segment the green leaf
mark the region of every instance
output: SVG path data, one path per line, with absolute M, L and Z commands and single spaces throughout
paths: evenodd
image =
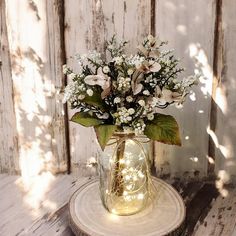
M 94 127 L 97 137 L 97 138 L 102 150 L 104 150 L 106 145 L 111 137 L 112 137 L 113 133 L 116 131 L 117 127 L 116 125 L 98 125 L 100 126 L 96 126 Z
M 166 144 L 177 145 L 181 146 L 181 142 L 178 125 L 174 117 L 173 117 L 169 115 L 160 114 L 156 114 L 153 120 L 152 121 L 148 121 L 145 128 L 144 133 L 147 137 L 153 140 L 161 142 Z
M 103 101 L 101 97 L 101 94 L 97 93 L 98 92 L 94 92 L 92 96 L 85 95 L 87 96 L 83 99 L 83 103 L 84 102 L 90 105 L 101 108 L 102 110 L 105 106 L 105 103 Z
M 78 123 L 81 125 L 86 126 L 84 127 L 89 127 L 99 125 L 103 123 L 103 120 L 101 120 L 91 115 L 87 112 L 79 112 L 77 113 L 76 113 L 72 116 L 71 121 Z

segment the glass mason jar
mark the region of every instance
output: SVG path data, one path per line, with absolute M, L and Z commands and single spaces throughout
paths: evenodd
M 99 159 L 100 192 L 102 201 L 105 208 L 110 212 L 119 215 L 129 215 L 134 214 L 142 210 L 146 205 L 150 196 L 150 182 L 149 157 L 152 151 L 150 141 L 144 136 L 137 136 L 133 133 L 116 132 L 109 141 L 104 151 Z

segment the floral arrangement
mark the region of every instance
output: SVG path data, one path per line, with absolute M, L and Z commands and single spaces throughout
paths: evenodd
M 111 136 L 117 131 L 133 131 L 137 134 L 144 134 L 150 139 L 169 144 L 181 145 L 178 126 L 176 121 L 172 116 L 161 114 L 160 110 L 174 104 L 178 106 L 183 103 L 192 86 L 196 83 L 196 79 L 193 75 L 187 78 L 179 79 L 178 76 L 185 69 L 178 67 L 179 61 L 174 56 L 172 50 L 161 50 L 162 46 L 167 44 L 149 34 L 138 48 L 137 54 L 133 55 L 128 55 L 124 54 L 124 49 L 127 43 L 126 41 L 118 42 L 115 36 L 106 44 L 106 61 L 99 52 L 93 51 L 86 55 L 78 55 L 77 59 L 80 66 L 80 70 L 78 74 L 64 64 L 63 68 L 63 72 L 71 80 L 64 90 L 64 102 L 69 102 L 72 109 L 77 110 L 71 120 L 82 125 L 87 127 L 94 126 L 98 141 L 103 150 Z

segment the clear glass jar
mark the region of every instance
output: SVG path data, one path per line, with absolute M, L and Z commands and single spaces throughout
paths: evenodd
M 134 214 L 142 210 L 146 205 L 148 201 L 150 192 L 149 185 L 150 178 L 149 161 L 149 156 L 151 153 L 151 146 L 149 140 L 144 136 L 137 136 L 133 133 L 129 133 L 117 132 L 109 141 L 103 153 L 99 159 L 100 192 L 103 204 L 109 212 L 119 215 L 129 215 Z

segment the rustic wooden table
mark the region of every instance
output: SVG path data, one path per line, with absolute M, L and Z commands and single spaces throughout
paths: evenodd
M 145 210 L 137 214 L 129 216 L 118 216 L 111 214 L 104 208 L 100 199 L 98 178 L 82 185 L 73 195 L 69 203 L 70 224 L 73 230 L 76 235 L 108 236 L 112 235 L 115 236 L 128 236 L 132 235 L 141 236 L 179 235 L 179 233 L 183 225 L 185 217 L 185 208 L 184 203 L 181 197 L 178 193 L 172 186 L 161 180 L 153 177 L 153 182 L 156 187 L 156 198 L 154 204 L 150 204 Z

